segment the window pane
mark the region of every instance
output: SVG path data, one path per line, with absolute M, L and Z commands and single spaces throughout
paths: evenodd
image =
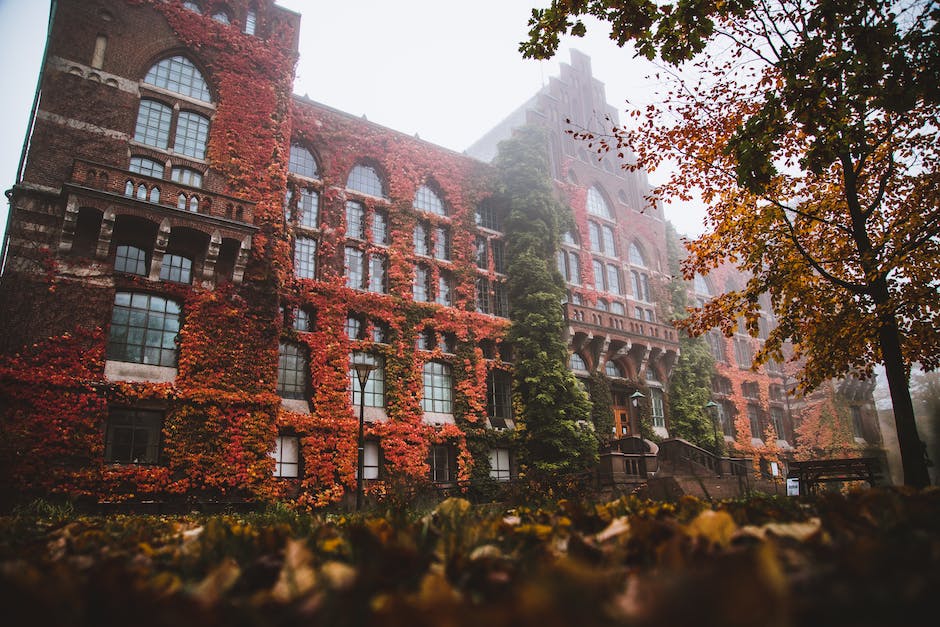
M 446 215 L 444 204 L 436 193 L 426 185 L 422 185 L 417 191 L 414 199 L 413 206 L 417 210 L 440 215 Z
M 176 135 L 174 143 L 174 152 L 202 160 L 205 155 L 209 124 L 209 120 L 201 115 L 191 112 L 181 112 L 178 117 Z
M 364 239 L 365 233 L 364 214 L 365 216 L 364 208 L 361 203 L 353 201 L 347 201 L 346 206 L 346 236 L 350 238 L 359 239 Z
M 172 116 L 172 109 L 158 101 L 142 99 L 140 103 L 134 138 L 138 142 L 161 149 L 167 149 L 169 140 L 169 133 Z
M 176 182 L 193 187 L 201 187 L 203 178 L 202 173 L 191 168 L 181 167 L 174 167 L 171 172 L 171 179 Z
M 453 413 L 453 384 L 449 365 L 438 362 L 429 362 L 424 365 L 423 372 L 423 390 L 422 407 L 425 412 L 446 413 Z
M 179 326 L 179 309 L 176 303 L 171 310 L 169 303 L 174 302 L 155 296 L 144 294 L 119 292 L 116 296 L 112 314 L 107 353 L 109 359 L 162 366 L 175 366 L 177 356 L 175 342 Z M 129 295 L 130 303 L 126 304 Z
M 110 410 L 105 438 L 105 460 L 114 463 L 141 464 L 155 464 L 159 462 L 160 444 L 163 419 L 163 412 L 125 409 Z
M 587 200 L 587 209 L 590 214 L 595 215 L 609 219 L 613 219 L 611 212 L 606 200 L 599 190 L 595 187 L 591 187 L 588 191 Z
M 115 271 L 144 276 L 148 276 L 147 266 L 146 253 L 141 249 L 133 246 L 121 245 L 116 247 L 115 262 Z
M 429 302 L 429 274 L 427 269 L 421 266 L 415 266 L 415 278 L 413 286 L 413 300 L 419 302 Z
M 369 278 L 369 291 L 376 293 L 387 293 L 386 266 L 386 259 L 383 255 L 373 254 L 370 259 Z
M 129 171 L 136 173 L 159 178 L 163 178 L 164 168 L 164 164 L 145 157 L 132 157 L 130 160 Z
M 300 454 L 300 445 L 298 436 L 279 435 L 276 439 L 275 449 L 271 454 L 275 461 L 275 466 L 274 477 L 295 478 L 299 476 Z
M 160 273 L 161 280 L 187 284 L 192 283 L 192 261 L 188 258 L 183 256 L 171 254 L 164 255 Z
M 317 242 L 313 238 L 299 237 L 296 240 L 294 262 L 294 273 L 297 278 L 315 278 L 316 274 L 316 264 Z
M 176 56 L 160 61 L 150 69 L 144 79 L 145 83 L 187 96 L 205 102 L 211 102 L 210 94 L 206 83 L 202 75 L 189 60 L 181 56 Z
M 318 223 L 319 197 L 317 191 L 306 189 L 301 189 L 298 201 L 299 221 L 300 225 L 309 228 L 318 228 Z
M 346 286 L 353 289 L 362 289 L 364 280 L 364 269 L 363 264 L 364 256 L 363 251 L 353 247 L 345 247 L 344 262 L 345 260 Z
M 291 144 L 289 158 L 288 168 L 289 172 L 310 178 L 318 178 L 318 174 L 317 165 L 315 159 L 309 150 L 297 144 Z
M 282 342 L 279 346 L 279 354 L 277 378 L 277 392 L 281 397 L 291 399 L 306 399 L 307 363 L 306 355 L 299 346 Z
M 385 194 L 382 182 L 375 170 L 369 166 L 357 165 L 352 170 L 348 178 L 346 188 L 373 196 L 384 198 Z
M 388 218 L 386 212 L 381 210 L 375 210 L 372 217 L 372 226 L 371 233 L 373 243 L 380 244 L 388 244 Z

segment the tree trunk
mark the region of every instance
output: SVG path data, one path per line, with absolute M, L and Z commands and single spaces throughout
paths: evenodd
M 879 338 L 883 362 L 891 396 L 902 463 L 904 485 L 920 488 L 928 486 L 930 482 L 926 463 L 924 445 L 918 434 L 914 415 L 914 411 L 909 386 L 909 381 L 902 357 L 899 332 L 892 315 L 889 321 L 885 321 L 879 330 Z

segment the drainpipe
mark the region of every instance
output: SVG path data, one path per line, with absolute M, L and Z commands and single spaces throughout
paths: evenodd
M 16 175 L 14 187 L 19 185 L 22 181 L 26 158 L 37 114 L 41 91 L 42 80 L 45 72 L 52 27 L 57 7 L 57 0 L 51 0 L 46 39 L 43 52 L 39 75 L 37 82 L 30 114 L 27 132 L 22 147 Z M 0 257 L 0 276 L 4 272 L 7 257 L 13 209 L 12 205 L 13 187 L 4 192 L 9 204 Z

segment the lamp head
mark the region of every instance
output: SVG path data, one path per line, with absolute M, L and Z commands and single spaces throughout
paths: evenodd
M 364 387 L 367 382 L 371 372 L 377 368 L 376 364 L 366 363 L 353 363 L 352 366 L 356 371 L 360 386 Z

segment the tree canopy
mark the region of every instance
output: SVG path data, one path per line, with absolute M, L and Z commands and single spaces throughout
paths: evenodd
M 607 137 L 587 137 L 598 150 L 632 148 L 638 161 L 629 165 L 653 170 L 671 160 L 677 164 L 667 183 L 654 192 L 660 198 L 688 198 L 698 191 L 708 206 L 708 233 L 688 244 L 687 278 L 731 261 L 752 277 L 744 288 L 717 297 L 682 323 L 694 334 L 718 326 L 729 334 L 738 315 L 756 335 L 760 294 L 769 293 L 777 323 L 755 362 L 782 358 L 785 343 L 793 343 L 793 360 L 801 364 L 800 383 L 805 390 L 845 373 L 869 376 L 875 363 L 884 363 L 895 412 L 905 483 L 921 487 L 929 482 L 908 387 L 908 370 L 915 361 L 930 371 L 940 364 L 940 184 L 937 134 L 940 100 L 940 4 L 926 0 L 733 0 L 718 3 L 689 0 L 659 5 L 647 0 L 555 0 L 549 9 L 532 10 L 530 39 L 520 46 L 525 56 L 551 57 L 563 33 L 584 34 L 584 15 L 608 22 L 617 45 L 632 43 L 639 54 L 660 60 L 667 85 L 660 104 L 630 113 L 634 124 Z

